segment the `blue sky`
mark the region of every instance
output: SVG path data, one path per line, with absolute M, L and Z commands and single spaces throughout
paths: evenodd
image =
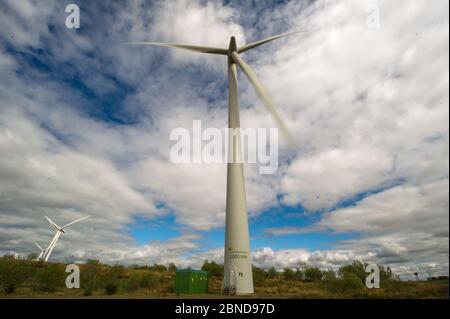
M 267 228 L 288 226 L 297 227 L 307 227 L 312 225 L 320 218 L 320 214 L 308 214 L 300 207 L 284 207 L 265 211 L 256 217 L 250 219 L 251 245 L 254 249 L 266 247 L 271 247 L 275 249 L 286 249 L 295 248 L 300 246 L 312 251 L 331 249 L 336 241 L 357 238 L 357 234 L 344 233 L 318 232 L 314 232 L 303 234 L 289 234 L 282 236 L 274 236 L 265 232 Z M 173 215 L 170 214 L 163 217 L 149 220 L 137 218 L 134 223 L 130 225 L 130 232 L 137 242 L 142 245 L 152 241 L 164 241 L 169 239 L 179 237 L 181 230 L 179 225 L 177 225 Z M 217 229 L 201 232 L 202 236 L 200 242 L 201 250 L 206 251 L 224 244 L 224 228 L 222 227 Z
M 374 8 L 364 1 L 184 1 L 119 1 L 112 3 L 77 1 L 81 11 L 80 29 L 69 29 L 64 26 L 66 2 L 50 1 L 44 6 L 28 0 L 1 3 L 0 98 L 0 152 L 8 155 L 0 161 L 0 252 L 30 253 L 34 239 L 44 243 L 52 236 L 42 216 L 47 215 L 61 223 L 88 214 L 93 216 L 59 243 L 53 258 L 63 259 L 69 249 L 82 261 L 95 256 L 109 263 L 176 263 L 182 266 L 198 266 L 204 259 L 223 260 L 226 166 L 222 165 L 175 165 L 169 161 L 170 131 L 176 127 L 192 128 L 192 120 L 201 119 L 204 126 L 225 128 L 227 99 L 226 58 L 191 54 L 161 48 L 129 46 L 128 41 L 176 42 L 225 47 L 233 34 L 241 44 L 291 30 L 308 29 L 308 33 L 271 43 L 243 55 L 267 88 L 300 144 L 294 151 L 280 141 L 280 166 L 275 175 L 260 176 L 257 165 L 246 165 L 245 170 L 253 262 L 259 266 L 294 267 L 303 261 L 325 268 L 332 268 L 355 259 L 388 264 L 400 272 L 448 273 L 448 1 L 438 1 L 430 8 L 425 1 L 392 5 L 389 1 L 379 1 Z M 273 127 L 274 123 L 246 78 L 239 74 L 242 127 Z

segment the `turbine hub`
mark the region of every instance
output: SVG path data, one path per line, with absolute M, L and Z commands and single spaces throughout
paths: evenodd
M 230 40 L 229 47 L 228 49 L 231 55 L 231 52 L 237 51 L 236 39 L 233 35 Z
M 230 41 L 228 51 L 228 56 L 229 64 L 233 64 L 234 62 L 231 56 L 231 55 L 233 52 L 237 52 L 237 47 L 235 35 L 230 38 Z

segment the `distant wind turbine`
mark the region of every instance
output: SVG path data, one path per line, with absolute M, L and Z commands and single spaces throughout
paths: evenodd
M 36 246 L 40 249 L 40 253 L 36 259 L 38 261 L 42 260 L 44 255 L 46 251 L 47 250 L 43 248 L 36 242 L 34 242 Z
M 199 53 L 222 55 L 228 57 L 228 92 L 229 96 L 228 111 L 228 128 L 233 129 L 235 137 L 229 145 L 229 154 L 233 154 L 233 160 L 227 164 L 226 221 L 223 292 L 241 294 L 249 294 L 254 292 L 251 261 L 248 224 L 244 178 L 243 165 L 241 157 L 240 124 L 237 79 L 237 67 L 238 65 L 250 81 L 291 146 L 294 140 L 266 89 L 259 80 L 251 67 L 241 58 L 240 54 L 264 44 L 283 37 L 304 31 L 298 31 L 279 35 L 239 47 L 237 47 L 235 36 L 231 37 L 228 49 L 181 44 L 149 42 L 134 42 L 130 44 L 145 45 L 152 45 L 164 47 L 182 49 Z
M 42 259 L 46 262 L 47 262 L 59 238 L 62 233 L 65 233 L 65 229 L 74 224 L 91 216 L 86 216 L 76 220 L 61 227 L 60 227 L 55 223 L 48 217 L 44 216 L 52 226 L 56 229 L 56 233 L 53 238 L 47 249 L 45 249 L 43 254 L 42 256 L 40 255 L 41 259 Z

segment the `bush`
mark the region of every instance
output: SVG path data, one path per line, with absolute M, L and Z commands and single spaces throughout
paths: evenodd
M 114 280 L 111 280 L 107 282 L 105 286 L 105 291 L 107 295 L 112 295 L 116 293 L 118 289 L 118 282 Z
M 8 294 L 11 294 L 15 292 L 17 287 L 23 282 L 24 278 L 21 267 L 17 267 L 18 263 L 12 257 L 6 256 L 0 259 L 0 286 L 3 291 Z
M 273 278 L 277 277 L 278 273 L 275 267 L 272 267 L 268 269 L 267 273 L 267 277 L 269 278 Z
M 149 267 L 148 268 L 148 269 L 159 272 L 165 272 L 167 271 L 167 267 L 163 265 L 154 264 L 153 266 Z M 147 267 L 145 268 L 140 268 L 143 269 L 147 269 Z
M 159 275 L 153 273 L 149 271 L 140 271 L 131 274 L 129 278 L 125 281 L 123 285 L 123 289 L 128 292 L 133 292 L 138 290 L 141 288 L 147 288 L 153 290 L 158 287 L 161 280 Z
M 383 284 L 388 284 L 394 282 L 399 281 L 399 280 L 393 273 L 390 267 L 385 267 L 381 265 L 379 265 L 380 273 L 380 283 Z
M 12 294 L 13 293 L 16 291 L 17 283 L 11 281 L 9 282 L 4 284 L 3 287 L 3 291 L 8 294 Z
M 312 268 L 308 268 L 304 271 L 304 275 L 306 279 L 307 280 L 316 282 L 321 280 L 322 278 L 322 271 L 319 269 L 315 267 L 310 267 Z
M 223 265 L 215 263 L 214 261 L 210 262 L 207 260 L 206 260 L 203 265 L 201 269 L 208 272 L 208 276 L 211 277 L 222 277 L 224 272 L 224 270 Z
M 361 291 L 365 287 L 358 276 L 352 273 L 348 274 L 347 274 L 341 279 L 342 283 L 342 287 L 345 291 L 349 291 L 356 292 Z
M 291 280 L 295 279 L 295 273 L 292 269 L 288 268 L 284 268 L 283 273 L 284 278 L 288 280 Z
M 262 269 L 258 267 L 254 266 L 253 265 L 252 270 L 254 284 L 258 285 L 259 286 L 263 285 L 267 276 L 267 273 Z
M 86 286 L 84 289 L 84 296 L 91 296 L 93 292 L 93 288 L 90 286 Z
M 95 260 L 89 260 L 82 268 L 80 274 L 81 287 L 85 290 L 85 295 L 89 296 L 93 292 L 101 287 L 101 282 L 103 278 L 101 269 L 101 265 Z
M 363 282 L 364 284 L 367 274 L 365 270 L 367 266 L 358 260 L 353 260 L 352 264 L 341 267 L 339 271 L 341 276 L 344 277 L 349 274 L 353 274 L 357 277 L 358 277 L 362 284 Z
M 141 287 L 142 277 L 140 273 L 132 273 L 128 279 L 124 282 L 123 287 L 125 291 L 130 292 L 136 291 Z
M 358 260 L 354 260 L 351 265 L 342 266 L 340 270 L 340 276 L 344 277 L 349 274 L 353 274 L 358 277 L 362 284 L 365 284 L 365 281 L 368 275 L 366 272 L 366 268 L 368 264 L 363 263 Z M 393 282 L 399 281 L 392 272 L 391 267 L 385 267 L 382 265 L 378 265 L 380 272 L 380 285 L 384 286 L 389 285 Z
M 322 284 L 326 289 L 333 293 L 341 295 L 350 293 L 353 294 L 358 294 L 365 288 L 359 277 L 353 273 L 349 272 L 345 273 L 344 277 L 337 278 L 335 273 L 330 271 L 325 273 L 323 277 Z
M 174 263 L 170 263 L 168 267 L 168 271 L 171 272 L 176 272 L 177 268 L 177 267 Z
M 34 289 L 47 292 L 53 292 L 60 288 L 64 288 L 65 278 L 65 274 L 64 269 L 58 265 L 52 264 L 47 264 L 46 266 L 38 270 L 37 275 L 37 285 Z
M 160 280 L 159 279 L 156 275 L 150 272 L 146 272 L 141 275 L 140 283 L 140 287 L 143 288 L 148 288 L 152 290 L 153 290 L 157 287 Z
M 322 274 L 322 281 L 326 282 L 330 281 L 335 280 L 337 279 L 336 274 L 334 271 L 330 270 L 328 271 L 323 271 Z
M 295 274 L 295 278 L 298 280 L 304 280 L 305 276 L 304 270 L 303 272 L 302 270 L 297 268 Z
M 115 265 L 110 269 L 109 274 L 109 276 L 115 279 L 120 279 L 123 275 L 124 277 L 125 271 L 125 267 L 120 265 Z

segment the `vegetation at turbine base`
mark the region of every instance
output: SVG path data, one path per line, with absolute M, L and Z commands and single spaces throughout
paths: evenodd
M 70 274 L 65 272 L 66 264 L 37 262 L 30 260 L 18 260 L 8 256 L 0 257 L 0 298 L 19 297 L 46 298 L 177 298 L 221 298 L 226 296 L 220 296 L 223 277 L 223 266 L 213 262 L 205 262 L 202 269 L 208 272 L 208 294 L 175 294 L 174 289 L 176 266 L 172 264 L 167 267 L 162 265 L 125 267 L 118 265 L 113 266 L 102 264 L 94 259 L 80 265 L 80 289 L 70 289 L 65 287 L 65 279 Z M 322 271 L 317 268 L 301 265 L 295 270 L 288 268 L 279 273 L 274 267 L 269 269 L 253 268 L 255 294 L 247 297 L 254 298 L 448 298 L 448 277 L 441 277 L 434 280 L 411 282 L 404 282 L 397 279 L 388 268 L 380 266 L 381 289 L 369 289 L 365 287 L 365 265 L 355 260 L 352 264 L 343 266 L 337 272 L 329 271 Z

